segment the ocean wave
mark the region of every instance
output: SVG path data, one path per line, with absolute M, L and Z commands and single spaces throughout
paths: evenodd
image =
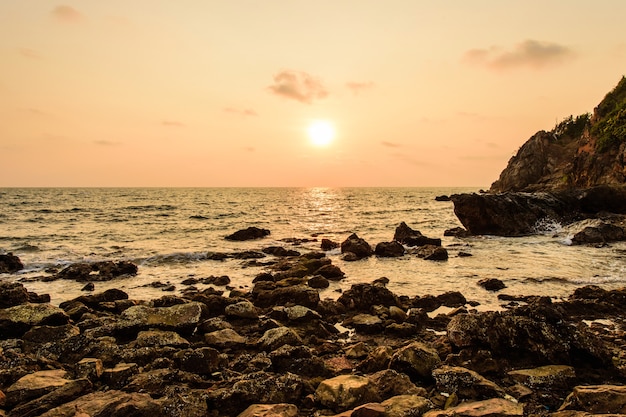
M 165 204 L 163 205 L 135 205 L 123 207 L 123 210 L 138 211 L 160 211 L 175 210 L 179 207 L 172 205 Z

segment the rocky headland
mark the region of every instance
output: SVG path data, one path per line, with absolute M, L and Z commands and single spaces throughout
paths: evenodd
M 593 113 L 567 117 L 550 131 L 541 131 L 532 136 L 511 159 L 499 178 L 486 193 L 453 195 L 449 198 L 454 202 L 456 215 L 470 233 L 478 235 L 482 234 L 516 236 L 535 233 L 547 222 L 570 224 L 583 220 L 598 219 L 590 233 L 594 235 L 588 242 L 583 239 L 579 243 L 609 242 L 626 238 L 623 227 L 626 208 L 624 197 L 626 192 L 626 78 L 622 77 L 617 86 L 605 96 Z

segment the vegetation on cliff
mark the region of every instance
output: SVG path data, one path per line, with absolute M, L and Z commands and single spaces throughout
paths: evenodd
M 618 147 L 621 143 L 626 142 L 626 77 L 623 76 L 617 86 L 605 96 L 604 100 L 599 104 L 595 111 L 597 120 L 594 121 L 591 131 L 592 135 L 597 137 L 596 146 L 599 152 L 603 152 Z

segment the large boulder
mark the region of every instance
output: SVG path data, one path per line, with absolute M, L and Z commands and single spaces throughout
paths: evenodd
M 16 337 L 20 337 L 30 329 L 35 326 L 41 326 L 46 325 L 55 326 L 59 326 L 67 324 L 71 318 L 60 308 L 47 304 L 33 304 L 27 303 L 0 310 L 0 339 Z
M 138 268 L 135 264 L 127 261 L 103 261 L 92 263 L 78 263 L 72 264 L 64 268 L 57 274 L 57 278 L 63 279 L 74 280 L 79 282 L 96 281 L 108 281 L 121 276 L 133 276 L 137 274 Z
M 60 387 L 70 382 L 67 372 L 59 369 L 34 372 L 24 376 L 9 387 L 6 391 L 6 402 L 9 407 L 28 401 L 34 398 L 40 397 L 51 392 Z
M 29 301 L 29 297 L 28 292 L 24 286 L 20 283 L 8 282 L 2 282 L 0 285 L 0 309 L 2 309 L 26 303 Z
M 422 417 L 522 417 L 524 414 L 524 408 L 523 404 L 499 398 L 480 401 L 463 403 L 457 406 L 448 408 L 444 410 L 434 410 L 424 413 Z
M 617 241 L 621 241 L 626 239 L 626 232 L 623 227 L 603 220 L 594 219 L 581 222 L 578 226 L 579 230 L 574 233 L 571 239 L 572 244 L 592 244 L 605 243 Z
M 565 365 L 548 365 L 540 367 L 527 369 L 519 369 L 508 372 L 508 375 L 517 381 L 533 389 L 553 390 L 559 388 L 568 388 L 576 379 L 576 373 L 573 367 Z
M 133 306 L 123 311 L 117 324 L 119 330 L 123 331 L 146 330 L 151 328 L 176 331 L 183 334 L 191 334 L 202 320 L 203 316 L 204 304 L 197 302 L 189 302 L 189 303 L 174 305 L 170 307 L 150 307 L 143 305 Z
M 468 399 L 479 400 L 499 397 L 503 399 L 506 395 L 505 390 L 493 382 L 488 380 L 476 372 L 462 367 L 445 365 L 438 368 L 433 371 L 433 376 L 440 391 L 450 393 L 454 393 L 462 400 Z
M 583 411 L 594 414 L 626 414 L 626 386 L 608 385 L 596 385 L 592 386 L 577 386 L 567 398 L 559 410 L 576 410 Z
M 392 397 L 386 400 L 381 403 L 385 410 L 384 415 L 386 417 L 397 417 L 420 416 L 434 407 L 430 400 L 422 396 L 405 394 Z
M 406 374 L 410 377 L 412 381 L 427 381 L 431 380 L 433 371 L 441 362 L 440 358 L 436 350 L 420 342 L 414 342 L 394 352 L 390 362 L 389 368 Z
M 411 228 L 403 221 L 396 229 L 394 235 L 394 241 L 404 244 L 408 246 L 419 246 L 428 245 L 441 246 L 441 239 L 437 238 L 429 238 L 425 236 L 420 232 Z
M 318 386 L 315 392 L 315 397 L 318 402 L 326 407 L 328 407 L 337 412 L 344 411 L 366 403 L 379 401 L 380 397 L 371 381 L 365 377 L 354 375 L 342 375 L 322 381 Z
M 270 230 L 256 227 L 247 227 L 249 228 L 239 230 L 225 237 L 226 240 L 237 241 L 243 241 L 263 238 L 271 234 Z
M 253 301 L 254 305 L 258 307 L 263 308 L 289 304 L 296 304 L 315 309 L 320 300 L 318 291 L 306 285 L 295 285 L 284 287 L 277 287 L 274 283 L 262 281 L 257 283 L 252 291 Z
M 24 268 L 23 264 L 19 258 L 11 253 L 6 254 L 0 254 L 0 273 L 13 273 L 18 271 Z
M 353 233 L 343 242 L 341 244 L 341 253 L 352 253 L 358 259 L 366 258 L 372 256 L 374 252 L 368 242 L 358 236 L 357 234 Z
M 375 248 L 375 252 L 376 256 L 383 257 L 400 257 L 404 255 L 405 251 L 404 246 L 400 243 L 396 241 L 390 242 L 381 242 L 377 244 Z
M 156 417 L 164 415 L 160 404 L 151 398 L 149 394 L 135 393 L 125 393 L 121 391 L 113 390 L 107 391 L 100 391 L 85 395 L 75 400 L 52 409 L 40 416 L 43 417 L 77 417 L 81 415 L 96 416 L 120 417 L 137 416 L 151 416 Z
M 382 285 L 362 283 L 360 284 L 355 284 L 348 290 L 344 291 L 342 295 L 339 297 L 338 302 L 344 305 L 347 309 L 351 310 L 364 311 L 369 312 L 372 306 L 378 305 L 387 306 L 399 306 L 401 305 L 396 295 L 388 289 Z

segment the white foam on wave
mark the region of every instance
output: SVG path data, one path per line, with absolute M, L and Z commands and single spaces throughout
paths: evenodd
M 533 232 L 537 234 L 548 235 L 552 235 L 557 234 L 562 232 L 563 228 L 562 224 L 552 219 L 548 218 L 544 218 L 536 222 L 536 223 L 533 227 Z

